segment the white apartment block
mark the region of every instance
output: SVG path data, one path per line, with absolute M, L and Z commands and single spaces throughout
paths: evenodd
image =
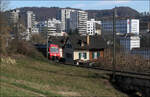
M 32 34 L 39 34 L 39 28 L 37 26 L 38 22 L 36 21 L 35 20 L 34 25 L 32 29 Z
M 88 13 L 84 11 L 78 11 L 78 28 L 79 34 L 84 35 L 88 34 L 87 33 L 87 23 L 88 17 Z
M 98 32 L 98 30 L 96 26 L 99 26 L 101 25 L 101 21 L 95 21 L 95 19 L 90 19 L 92 20 L 87 21 L 87 34 L 90 35 L 100 34 L 100 32 Z M 99 27 L 99 28 L 100 28 L 101 27 Z
M 71 12 L 72 12 L 76 11 L 72 9 L 67 9 L 63 8 L 65 9 L 61 9 L 60 14 L 60 19 L 62 23 L 62 30 L 66 32 L 68 31 L 68 30 L 69 24 L 68 26 L 70 17 Z
M 88 19 L 88 15 L 87 12 L 79 10 L 69 9 L 61 9 L 60 14 L 60 19 L 62 23 L 62 30 L 66 32 L 70 32 L 68 31 L 78 29 L 79 33 L 82 34 L 86 34 L 86 30 L 87 26 L 86 28 L 87 24 L 86 23 Z
M 29 29 L 34 27 L 35 25 L 35 14 L 31 11 L 27 11 L 27 22 L 26 20 L 27 24 L 27 28 L 29 28 Z
M 28 12 L 24 13 L 25 23 L 25 25 L 27 29 L 27 31 L 26 31 L 28 35 L 27 36 L 28 38 L 27 39 L 29 40 L 32 34 L 38 34 L 39 32 L 38 28 L 36 28 L 35 24 L 36 26 L 35 14 L 31 11 L 26 11 Z
M 127 33 L 131 33 L 139 35 L 139 19 L 117 19 L 116 22 L 116 26 L 115 24 L 116 28 L 116 33 L 127 34 Z M 102 27 L 103 33 L 112 33 L 113 29 L 113 21 L 108 19 L 109 20 L 103 20 L 102 23 Z
M 137 34 L 136 36 L 130 36 L 120 37 L 120 44 L 123 48 L 125 51 L 129 51 L 133 49 L 134 48 L 140 48 L 140 38 Z
M 7 13 L 7 15 L 9 23 L 17 23 L 18 22 L 20 10 L 16 9 L 14 10 L 12 10 Z
M 54 19 L 49 19 L 46 21 L 42 21 L 38 23 L 37 27 L 39 28 L 39 32 L 44 34 L 53 35 L 55 35 L 53 36 L 61 34 L 62 30 L 62 27 L 61 29 L 62 25 L 60 21 L 53 18 Z
M 47 30 L 47 21 L 40 21 L 40 23 L 39 21 L 37 25 L 36 25 L 39 30 L 39 33 L 44 33 L 45 32 L 46 34 Z

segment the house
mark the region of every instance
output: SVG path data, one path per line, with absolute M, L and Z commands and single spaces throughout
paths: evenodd
M 85 61 L 91 61 L 96 60 L 101 57 L 102 59 L 104 56 L 104 50 L 106 47 L 106 43 L 102 37 L 97 35 L 98 36 L 87 36 L 71 35 L 73 36 L 69 36 L 69 37 L 66 41 L 65 45 L 64 46 L 64 50 L 63 48 L 64 54 L 63 52 L 64 56 L 65 60 L 66 58 L 66 62 L 73 62 L 75 60 L 79 60 L 77 59 Z

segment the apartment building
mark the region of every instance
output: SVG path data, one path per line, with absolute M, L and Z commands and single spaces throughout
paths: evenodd
M 79 34 L 83 35 L 87 35 L 87 23 L 88 17 L 88 13 L 84 11 L 78 11 L 78 28 Z
M 8 12 L 7 13 L 8 20 L 10 24 L 15 23 L 17 23 L 18 22 L 20 10 L 18 9 L 14 9 L 16 10 L 11 10 Z
M 26 27 L 29 28 L 33 28 L 35 25 L 35 14 L 31 11 L 27 11 L 26 16 L 27 14 L 26 19 Z
M 60 35 L 62 31 L 62 27 L 61 29 L 62 25 L 60 21 L 55 19 L 54 17 L 53 19 L 49 19 L 46 21 L 42 21 L 38 23 L 37 27 L 39 28 L 39 32 L 43 34 L 47 34 L 45 35 L 49 34 L 47 35 L 54 35 L 52 36 L 59 35 Z
M 140 32 L 141 34 L 146 33 L 150 31 L 150 22 L 140 22 Z
M 31 34 L 38 34 L 39 33 L 39 29 L 36 27 L 37 22 L 36 21 L 36 15 L 32 12 L 34 11 L 24 11 L 20 12 L 20 20 L 22 20 L 26 28 L 26 33 L 28 38 L 26 39 L 29 40 L 31 39 L 29 38 L 33 35 Z
M 75 10 L 71 9 L 67 9 L 63 8 L 62 10 L 61 8 L 59 15 L 59 19 L 61 20 L 62 24 L 62 30 L 66 32 L 70 31 L 69 30 L 69 26 L 70 22 L 69 24 L 70 20 L 70 17 L 72 12 L 75 12 Z
M 95 21 L 95 19 L 90 19 L 92 20 L 87 21 L 87 34 L 90 35 L 96 35 L 96 34 L 100 35 L 101 33 L 100 29 L 101 31 L 100 27 L 101 23 L 101 21 Z M 99 26 L 99 27 L 98 28 L 98 26 Z
M 120 37 L 120 44 L 125 51 L 129 51 L 133 49 L 134 48 L 140 48 L 140 37 L 137 35 L 127 35 L 123 37 Z
M 79 33 L 82 34 L 86 34 L 86 25 L 87 27 L 86 23 L 88 19 L 88 15 L 87 12 L 81 10 L 69 9 L 65 8 L 67 9 L 61 9 L 60 14 L 59 15 L 61 16 L 59 16 L 62 23 L 62 30 L 68 33 L 71 31 L 69 30 L 73 30 L 78 29 Z
M 116 33 L 127 34 L 127 33 L 131 33 L 139 35 L 139 19 L 117 19 L 116 22 Z M 107 20 L 103 20 L 102 23 L 102 30 L 103 34 L 111 34 L 113 30 L 113 23 L 112 19 L 105 19 Z
M 78 12 L 76 11 L 72 12 L 71 12 L 70 16 L 69 25 L 69 30 L 74 31 L 76 28 L 77 30 L 78 24 Z

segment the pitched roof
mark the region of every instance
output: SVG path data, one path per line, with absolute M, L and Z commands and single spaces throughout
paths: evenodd
M 49 40 L 49 43 L 57 44 L 59 47 L 63 47 L 67 38 L 68 37 L 62 36 L 50 36 L 48 42 Z
M 97 49 L 101 49 L 106 48 L 106 41 L 100 36 L 89 36 L 89 41 L 90 39 L 89 44 L 88 46 L 87 41 L 87 36 L 85 36 L 73 35 L 69 37 L 70 40 L 73 48 L 77 50 L 85 50 L 89 49 L 87 50 Z

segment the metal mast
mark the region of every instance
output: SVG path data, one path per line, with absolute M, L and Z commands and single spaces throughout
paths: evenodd
M 115 64 L 116 66 L 116 6 L 113 11 L 113 64 L 112 62 L 113 68 L 113 81 L 115 81 L 116 68 Z

